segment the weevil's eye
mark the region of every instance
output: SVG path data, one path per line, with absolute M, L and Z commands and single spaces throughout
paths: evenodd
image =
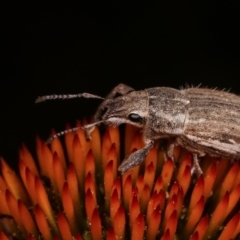
M 131 115 L 130 113 L 128 117 L 130 121 L 135 122 L 142 122 L 142 117 L 139 115 L 135 113 L 131 113 Z

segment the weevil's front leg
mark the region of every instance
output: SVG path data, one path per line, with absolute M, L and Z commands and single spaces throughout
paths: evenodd
M 90 141 L 91 139 L 91 134 L 94 129 L 96 124 L 94 122 L 93 124 L 89 124 L 85 126 L 83 126 L 83 128 L 85 131 L 85 137 L 87 141 Z
M 106 96 L 105 101 L 102 102 L 98 108 L 96 112 L 94 117 L 95 121 L 99 121 L 101 118 L 102 114 L 104 111 L 106 104 L 108 101 L 109 100 L 116 98 L 116 97 L 125 95 L 130 92 L 133 91 L 134 91 L 134 89 L 124 84 L 120 84 L 118 85 L 112 89 L 112 91 Z
M 122 84 L 119 84 L 111 90 L 111 91 L 107 96 L 105 99 L 113 99 L 117 97 L 117 96 L 121 96 L 126 94 L 132 91 L 134 91 L 134 89 L 129 86 L 126 85 L 121 83 Z
M 184 148 L 185 148 L 190 152 L 192 152 L 193 158 L 193 173 L 195 173 L 197 177 L 201 177 L 199 176 L 203 174 L 203 173 L 201 168 L 199 164 L 199 156 L 201 157 L 205 156 L 205 153 L 199 150 L 199 148 L 191 142 L 186 139 L 182 138 L 177 138 L 176 141 L 178 144 Z
M 146 157 L 146 156 L 151 148 L 153 147 L 154 143 L 154 141 L 152 140 L 145 140 L 146 144 L 145 147 L 139 150 L 138 150 L 130 155 L 127 159 L 122 162 L 118 169 L 122 174 L 129 170 L 130 169 L 142 163 Z

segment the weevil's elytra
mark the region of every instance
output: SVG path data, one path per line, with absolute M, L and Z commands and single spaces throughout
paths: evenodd
M 136 91 L 130 87 L 123 84 L 118 84 L 110 93 L 100 105 L 95 114 L 95 124 L 85 125 L 86 135 L 90 137 L 91 132 L 95 125 L 102 122 L 106 124 L 117 125 L 124 123 L 132 124 L 143 129 L 143 134 L 145 147 L 131 154 L 119 167 L 119 171 L 123 173 L 131 168 L 140 164 L 154 144 L 154 140 L 162 138 L 175 137 L 175 143 L 180 145 L 193 153 L 196 173 L 201 175 L 201 169 L 198 163 L 198 156 L 203 156 L 208 153 L 211 156 L 218 156 L 235 159 L 240 158 L 240 97 L 230 93 L 222 91 L 205 88 L 190 88 L 178 90 L 173 88 L 163 87 L 150 88 L 140 91 Z M 51 99 L 51 95 L 46 97 L 41 97 L 41 101 Z M 99 96 L 91 95 L 94 98 Z

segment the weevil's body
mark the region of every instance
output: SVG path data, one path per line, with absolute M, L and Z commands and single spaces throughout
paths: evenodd
M 176 137 L 176 142 L 182 146 L 193 152 L 195 152 L 201 155 L 208 154 L 212 156 L 218 156 L 240 158 L 240 97 L 226 92 L 208 89 L 196 88 L 190 88 L 178 91 L 170 88 L 155 88 L 146 90 L 149 96 L 149 123 L 151 131 L 150 135 L 155 139 L 163 137 L 168 137 L 172 135 Z M 157 112 L 154 108 L 160 109 Z
M 180 90 L 189 98 L 189 104 L 187 108 L 187 113 L 184 125 L 183 134 L 177 140 L 180 145 L 182 145 L 188 149 L 201 155 L 208 154 L 212 156 L 220 156 L 230 158 L 240 158 L 240 97 L 227 92 L 208 89 L 194 88 L 188 88 L 190 89 Z
M 122 173 L 139 164 L 153 145 L 153 140 L 161 138 L 175 137 L 176 143 L 180 145 L 199 156 L 203 156 L 206 154 L 213 156 L 220 156 L 230 158 L 240 158 L 240 97 L 227 92 L 203 88 L 190 88 L 179 90 L 163 87 L 159 87 L 136 91 L 124 85 L 119 85 L 123 88 L 126 87 L 127 91 L 120 96 L 116 97 L 110 94 L 104 102 L 100 106 L 95 116 L 95 121 L 104 120 L 108 124 L 114 124 L 129 123 L 143 128 L 143 134 L 146 147 L 130 155 L 128 159 L 122 163 L 119 169 Z M 118 86 L 112 91 L 116 93 Z
M 143 129 L 144 141 L 146 145 L 141 149 L 133 153 L 120 165 L 119 170 L 123 173 L 142 162 L 156 139 L 162 138 L 175 137 L 176 143 L 193 152 L 195 169 L 198 176 L 202 172 L 198 162 L 198 156 L 203 156 L 206 154 L 236 159 L 240 157 L 240 97 L 227 92 L 204 88 L 189 88 L 180 90 L 164 87 L 151 88 L 140 91 L 136 91 L 130 87 L 123 84 L 118 84 L 110 93 L 100 105 L 95 115 L 95 123 L 84 126 L 87 138 L 90 138 L 90 134 L 95 125 L 103 122 L 107 124 L 118 125 L 122 123 L 128 123 L 139 127 Z M 57 98 L 88 97 L 101 98 L 98 96 L 85 93 L 77 95 L 64 95 L 58 96 L 54 95 L 41 97 L 36 102 Z M 72 130 L 68 130 L 53 136 L 50 140 L 69 131 Z

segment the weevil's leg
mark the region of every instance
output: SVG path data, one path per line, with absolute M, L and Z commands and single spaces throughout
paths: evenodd
M 154 143 L 154 141 L 153 140 L 149 140 L 145 147 L 131 154 L 127 159 L 122 162 L 118 169 L 122 174 L 129 170 L 130 169 L 138 165 L 143 162 L 150 149 L 153 147 Z
M 94 126 L 90 128 L 86 128 L 85 131 L 85 137 L 87 141 L 90 141 L 91 139 L 91 134 L 95 127 L 96 126 Z
M 174 163 L 174 150 L 175 144 L 173 141 L 169 146 L 167 150 L 167 157 L 171 158 L 171 159 Z
M 105 101 L 102 102 L 98 108 L 94 116 L 95 121 L 99 121 L 101 118 L 102 114 L 104 111 L 106 104 L 108 101 L 109 100 L 116 98 L 116 97 L 124 95 L 132 91 L 134 91 L 134 89 L 124 84 L 120 84 L 118 85 L 112 89 L 112 91 L 106 96 Z
M 97 124 L 92 125 L 94 124 L 90 124 L 88 125 L 87 125 L 83 127 L 85 131 L 85 137 L 87 141 L 90 141 L 91 139 L 91 134 L 94 129 L 95 129 L 95 125 Z
M 93 122 L 95 123 L 88 124 L 82 127 L 83 130 L 84 128 L 85 132 L 85 136 L 87 141 L 91 140 L 91 136 L 90 136 L 92 131 L 94 130 L 95 126 L 105 121 L 99 121 L 97 122 Z
M 194 172 L 197 176 L 199 178 L 203 173 L 201 168 L 199 164 L 199 158 L 197 154 L 195 153 L 193 153 L 193 162 Z
M 105 99 L 113 99 L 117 97 L 117 96 L 121 96 L 126 94 L 130 92 L 130 91 L 134 91 L 134 89 L 129 86 L 128 86 L 124 84 L 118 84 L 117 86 L 112 89 L 110 93 L 109 93 Z

